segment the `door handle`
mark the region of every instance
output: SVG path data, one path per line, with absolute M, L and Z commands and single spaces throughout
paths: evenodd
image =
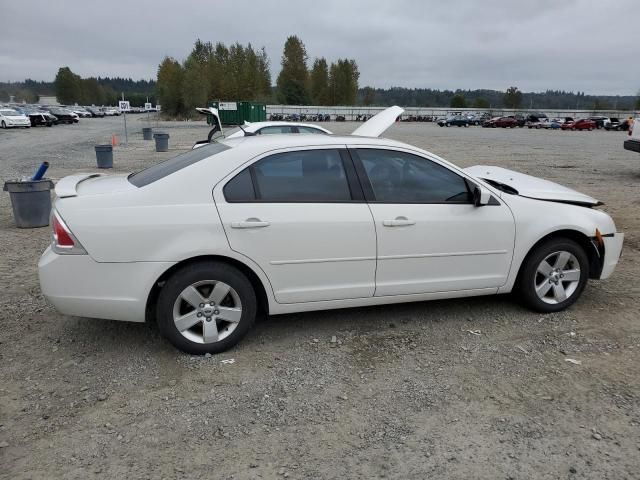
M 408 217 L 401 216 L 397 217 L 393 220 L 385 220 L 382 222 L 384 226 L 389 227 L 393 227 L 410 226 L 415 224 L 416 222 L 407 218 Z
M 249 218 L 244 221 L 236 222 L 231 222 L 231 227 L 238 229 L 261 228 L 268 227 L 271 223 L 266 221 L 262 221 L 257 218 Z

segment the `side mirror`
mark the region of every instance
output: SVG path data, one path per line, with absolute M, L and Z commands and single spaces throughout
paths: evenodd
M 490 191 L 485 188 L 481 186 L 476 185 L 473 192 L 473 202 L 476 207 L 480 207 L 481 206 L 486 205 L 490 202 L 491 195 Z

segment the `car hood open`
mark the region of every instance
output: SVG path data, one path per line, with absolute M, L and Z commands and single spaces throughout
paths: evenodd
M 357 128 L 352 134 L 357 136 L 378 137 L 396 122 L 397 118 L 405 111 L 400 107 L 396 106 L 392 106 L 380 112 Z
M 567 203 L 586 206 L 595 206 L 603 204 L 594 198 L 569 188 L 547 180 L 506 169 L 500 167 L 479 165 L 466 168 L 463 170 L 473 176 L 486 181 L 491 184 L 505 185 L 517 191 L 517 194 L 521 196 L 535 199 Z

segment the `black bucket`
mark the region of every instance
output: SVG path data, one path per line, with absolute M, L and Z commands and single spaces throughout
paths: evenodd
M 20 181 L 18 180 L 5 182 L 3 190 L 9 192 L 12 205 L 15 223 L 18 228 L 32 228 L 43 227 L 49 225 L 51 209 L 51 198 L 50 191 L 54 186 L 53 182 L 47 178 L 35 181 Z
M 153 138 L 153 132 L 152 134 L 153 129 L 150 127 L 144 127 L 142 128 L 143 138 L 145 140 L 152 140 Z
M 95 148 L 97 164 L 98 168 L 104 168 L 104 169 L 113 167 L 113 149 L 112 145 L 96 145 Z
M 153 136 L 155 140 L 156 150 L 156 152 L 164 152 L 168 151 L 169 139 L 169 134 L 165 133 L 154 133 Z

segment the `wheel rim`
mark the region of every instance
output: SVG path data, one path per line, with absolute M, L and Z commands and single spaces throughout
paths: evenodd
M 534 278 L 534 288 L 539 299 L 548 304 L 558 304 L 563 302 L 570 298 L 576 291 L 580 282 L 581 276 L 581 272 L 578 260 L 574 255 L 566 251 L 559 251 L 550 254 L 542 260 L 537 269 Z
M 211 344 L 224 340 L 235 330 L 241 319 L 242 313 L 242 304 L 238 293 L 230 286 L 224 282 L 212 280 L 205 280 L 193 284 L 184 289 L 175 301 L 173 311 L 173 320 L 178 331 L 187 339 L 193 342 L 203 344 Z

